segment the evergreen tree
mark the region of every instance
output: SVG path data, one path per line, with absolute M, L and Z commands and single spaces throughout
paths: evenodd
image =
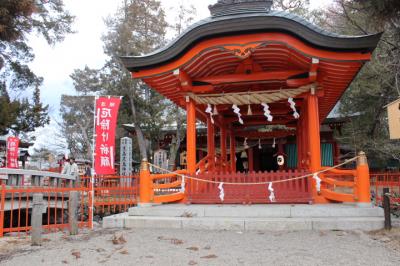
M 72 76 L 77 91 L 86 93 L 123 96 L 119 117 L 118 124 L 133 123 L 135 127 L 136 141 L 140 154 L 135 159 L 149 158 L 149 151 L 156 148 L 160 137 L 161 129 L 165 123 L 165 112 L 166 102 L 162 96 L 150 89 L 141 81 L 132 79 L 131 74 L 124 68 L 119 56 L 146 54 L 165 44 L 164 36 L 166 32 L 167 24 L 165 20 L 165 14 L 159 0 L 124 0 L 122 6 L 115 15 L 106 19 L 107 32 L 103 36 L 105 54 L 110 57 L 102 69 L 96 70 L 86 67 L 82 70 L 75 70 Z M 117 130 L 117 137 L 121 137 L 122 133 Z
M 373 167 L 382 168 L 388 167 L 389 161 L 396 161 L 398 166 L 400 162 L 400 141 L 389 139 L 387 118 L 385 106 L 400 96 L 400 21 L 398 1 L 392 1 L 386 0 L 382 1 L 352 0 L 336 0 L 335 4 L 325 15 L 326 19 L 324 26 L 343 34 L 350 35 L 370 34 L 384 31 L 381 41 L 374 53 L 371 62 L 364 66 L 357 78 L 343 96 L 340 102 L 340 113 L 344 116 L 351 117 L 350 123 L 344 126 L 343 136 L 338 136 L 339 140 L 353 149 L 355 153 L 361 150 L 366 151 L 373 164 Z
M 33 52 L 27 42 L 28 35 L 35 32 L 43 37 L 51 45 L 63 40 L 65 35 L 72 32 L 71 25 L 74 18 L 64 9 L 63 0 L 0 0 L 0 82 L 1 86 L 0 105 L 1 109 L 0 130 L 3 134 L 13 130 L 15 134 L 24 134 L 32 131 L 37 127 L 45 125 L 49 121 L 47 113 L 49 107 L 41 105 L 39 87 L 42 82 L 42 78 L 35 75 L 31 70 L 28 65 L 34 58 Z M 34 88 L 33 103 L 30 103 L 28 99 L 10 99 L 8 90 L 14 91 L 16 90 L 23 91 Z

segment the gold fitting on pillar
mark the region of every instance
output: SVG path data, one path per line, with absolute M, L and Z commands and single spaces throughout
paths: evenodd
M 140 170 L 145 170 L 143 171 L 149 170 L 148 162 L 146 158 L 144 158 L 141 163 Z
M 367 159 L 365 152 L 361 151 L 362 152 L 359 152 L 357 160 L 357 165 L 366 165 L 368 164 Z

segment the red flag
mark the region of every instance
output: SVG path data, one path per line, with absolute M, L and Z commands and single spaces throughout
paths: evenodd
M 96 174 L 104 175 L 107 174 L 114 174 L 115 172 L 114 166 L 115 156 L 115 135 L 116 125 L 118 113 L 120 102 L 120 98 L 110 97 L 101 97 L 96 99 L 95 110 L 95 132 L 96 136 L 95 141 L 95 156 L 94 169 Z
M 19 168 L 18 160 L 19 154 L 19 139 L 16 137 L 8 137 L 7 140 L 7 168 Z

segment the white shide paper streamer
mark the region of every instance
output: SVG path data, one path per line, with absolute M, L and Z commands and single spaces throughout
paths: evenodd
M 268 189 L 270 193 L 269 198 L 270 202 L 274 202 L 276 201 L 273 187 L 272 188 L 272 183 L 269 183 L 268 188 Z
M 299 113 L 297 111 L 296 107 L 296 103 L 295 103 L 293 98 L 289 97 L 291 98 L 288 98 L 288 103 L 289 101 L 290 106 L 294 113 L 293 114 L 294 118 L 297 119 L 300 117 Z
M 218 187 L 220 191 L 219 198 L 222 200 L 220 201 L 224 201 L 224 195 L 225 197 L 223 185 L 225 183 L 221 182 Z
M 232 108 L 235 114 L 237 114 L 238 118 L 240 124 L 244 124 L 243 120 L 242 120 L 240 112 L 240 108 L 236 105 L 233 105 Z
M 262 107 L 263 105 L 264 114 L 269 122 L 272 122 L 273 120 L 273 115 L 272 117 L 271 112 L 269 108 L 269 105 L 265 103 L 261 103 Z

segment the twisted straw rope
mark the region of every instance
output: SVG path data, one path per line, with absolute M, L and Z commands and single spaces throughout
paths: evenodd
M 294 89 L 290 89 L 270 91 L 241 92 L 235 93 L 213 94 L 209 94 L 197 95 L 193 93 L 188 93 L 189 98 L 190 97 L 195 101 L 200 104 L 208 104 L 217 105 L 226 104 L 245 105 L 252 104 L 271 103 L 290 98 L 293 98 L 305 92 L 309 91 L 311 87 L 316 86 L 313 84 L 304 86 Z

